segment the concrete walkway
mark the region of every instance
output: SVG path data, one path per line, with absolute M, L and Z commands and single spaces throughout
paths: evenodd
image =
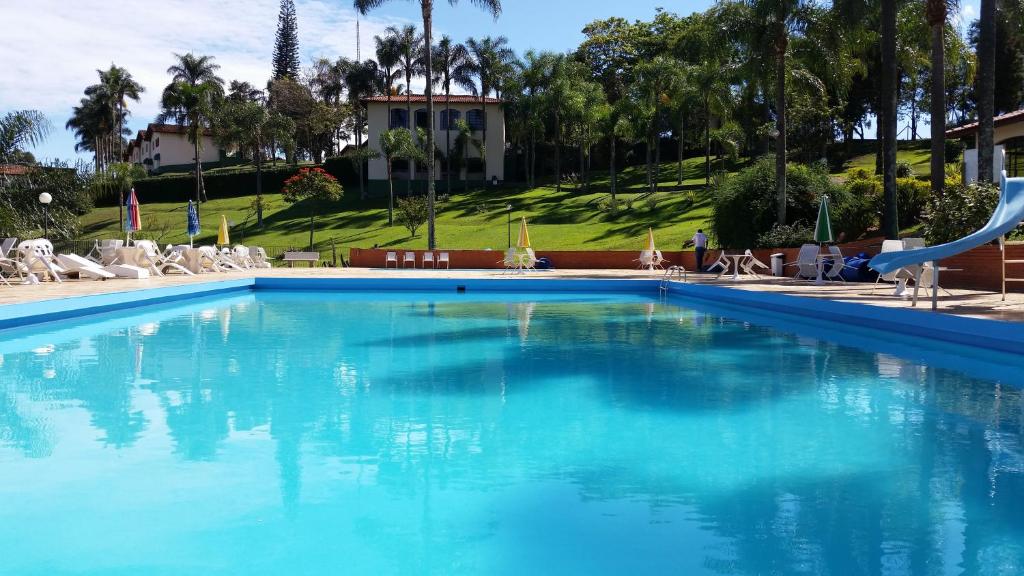
M 430 277 L 439 278 L 515 278 L 660 279 L 664 273 L 633 270 L 573 270 L 539 271 L 521 275 L 505 275 L 499 270 L 409 270 L 353 268 L 273 268 L 275 269 L 192 276 L 168 276 L 143 280 L 128 280 L 120 279 L 104 281 L 70 280 L 60 284 L 47 282 L 39 285 L 0 286 L 0 305 L 99 294 L 247 277 L 402 278 Z M 909 299 L 894 297 L 892 286 L 881 284 L 873 293 L 871 284 L 831 283 L 821 286 L 789 279 L 740 277 L 737 281 L 728 276 L 720 279 L 711 274 L 688 274 L 687 282 L 717 285 L 738 289 L 763 291 L 802 297 L 821 298 L 886 307 L 911 308 Z M 939 309 L 942 313 L 1019 322 L 1024 322 L 1024 293 L 1010 293 L 1004 303 L 1000 294 L 967 290 L 951 290 L 951 296 L 940 291 Z M 930 291 L 922 290 L 921 300 L 916 308 L 923 313 L 930 313 Z

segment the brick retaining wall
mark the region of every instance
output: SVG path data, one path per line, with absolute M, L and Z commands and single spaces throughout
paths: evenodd
M 1000 289 L 1000 258 L 998 246 L 986 245 L 940 262 L 942 266 L 963 271 L 944 271 L 940 277 L 941 285 L 948 288 L 963 288 L 996 291 Z M 538 257 L 547 257 L 557 269 L 636 269 L 639 251 L 559 251 L 537 250 Z M 452 268 L 471 269 L 501 269 L 504 252 L 497 250 L 443 250 L 449 253 Z M 419 264 L 425 250 L 351 248 L 350 265 L 357 267 L 382 268 L 388 251 L 397 252 L 400 260 L 403 252 L 413 251 Z M 881 239 L 871 239 L 839 245 L 846 256 L 864 252 L 873 255 L 879 251 Z M 688 270 L 695 270 L 696 264 L 694 251 L 663 251 L 663 255 L 668 261 L 668 265 L 681 264 Z M 758 259 L 768 264 L 772 253 L 784 253 L 786 262 L 795 261 L 799 248 L 780 249 L 758 249 L 752 251 Z M 1007 259 L 1024 260 L 1024 245 L 1008 245 Z M 1010 277 L 1024 277 L 1024 265 L 1010 265 L 1007 272 Z M 718 249 L 711 249 L 705 259 L 706 263 L 718 257 Z M 1024 291 L 1024 283 L 1012 283 L 1008 286 L 1015 291 Z

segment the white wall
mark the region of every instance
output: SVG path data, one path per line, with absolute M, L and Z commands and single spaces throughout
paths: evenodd
M 486 148 L 487 152 L 487 181 L 494 175 L 500 181 L 504 181 L 505 130 L 503 109 L 500 104 L 488 104 L 486 108 L 487 136 Z M 368 108 L 367 123 L 368 144 L 370 148 L 379 152 L 379 136 L 388 127 L 388 103 L 370 102 Z M 435 142 L 439 149 L 445 150 L 448 140 L 448 131 L 438 129 L 440 125 L 440 114 L 446 107 L 443 98 L 439 101 L 435 101 L 433 122 Z M 370 180 L 386 180 L 387 176 L 386 162 L 382 159 L 375 159 L 368 162 L 368 175 Z M 481 108 L 480 103 L 453 103 L 449 108 L 461 112 L 461 118 L 465 119 L 468 111 Z M 427 107 L 425 103 L 413 103 L 410 123 L 414 125 L 416 109 Z M 439 179 L 443 160 L 438 158 L 435 165 L 435 174 Z M 391 107 L 405 109 L 405 104 L 398 96 Z M 458 134 L 456 130 L 451 130 L 450 135 L 453 147 Z M 478 157 L 476 150 L 471 146 L 470 157 Z M 474 131 L 474 137 L 479 138 L 483 136 L 482 131 Z
M 162 166 L 166 166 L 190 164 L 194 162 L 194 150 L 192 145 L 185 134 L 165 133 L 155 132 L 152 137 L 152 157 L 154 157 L 153 170 L 158 169 Z M 214 162 L 220 159 L 219 150 L 210 136 L 204 136 L 201 144 L 200 157 L 202 162 Z M 160 154 L 160 161 L 155 160 L 156 154 Z M 159 146 L 156 145 L 159 138 Z
M 978 167 L 977 148 L 964 150 L 963 157 L 964 181 L 968 183 L 973 182 L 978 180 Z M 1003 153 L 1003 146 L 997 144 L 993 149 L 993 182 L 999 182 L 1002 167 Z

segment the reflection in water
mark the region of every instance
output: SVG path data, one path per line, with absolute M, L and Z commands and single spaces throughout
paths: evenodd
M 343 558 L 354 570 L 441 573 L 608 572 L 859 574 L 1018 573 L 1024 569 L 1024 403 L 1018 382 L 972 378 L 972 359 L 954 360 L 961 370 L 938 368 L 873 349 L 844 346 L 793 330 L 781 331 L 696 309 L 638 299 L 623 304 L 591 299 L 559 301 L 350 301 L 349 295 L 268 293 L 240 304 L 203 307 L 156 322 L 135 319 L 115 328 L 4 353 L 0 369 L 0 489 L 0 526 L 31 523 L 55 486 L 31 482 L 44 469 L 79 479 L 78 496 L 98 527 L 121 526 L 108 515 L 149 510 L 162 525 L 132 525 L 147 540 L 218 537 L 216 550 L 192 541 L 193 552 L 210 566 L 326 566 Z M 0 547 L 16 566 L 54 566 L 33 555 L 36 545 L 17 550 Z M 198 510 L 205 510 L 203 537 L 191 531 Z M 114 460 L 129 466 L 100 481 Z M 128 553 L 123 566 L 153 566 Z M 137 502 L 129 498 L 140 486 L 150 491 Z

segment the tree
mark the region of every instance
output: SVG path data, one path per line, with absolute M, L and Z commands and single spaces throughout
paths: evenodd
M 701 120 L 703 124 L 703 135 L 705 158 L 705 185 L 710 187 L 711 165 L 711 121 L 713 114 L 723 119 L 731 103 L 727 76 L 723 72 L 722 62 L 710 60 L 701 64 L 689 66 L 686 70 L 685 85 L 690 86 L 697 95 L 701 109 Z
M 285 181 L 282 191 L 285 201 L 291 203 L 304 202 L 308 204 L 310 221 L 309 251 L 313 251 L 314 244 L 315 216 L 318 210 L 323 208 L 322 204 L 340 201 L 343 196 L 344 190 L 336 178 L 318 166 L 313 168 L 303 168 L 296 174 Z
M 346 61 L 344 80 L 348 93 L 349 104 L 354 112 L 351 117 L 352 131 L 355 136 L 356 148 L 360 150 L 369 150 L 363 147 L 363 132 L 366 120 L 366 107 L 364 99 L 371 96 L 375 93 L 376 81 L 379 75 L 378 67 L 372 59 L 361 62 Z M 364 178 L 364 162 L 370 158 L 366 152 L 351 157 L 357 164 L 360 187 L 360 198 L 365 200 L 367 197 Z
M 214 131 L 216 140 L 226 147 L 236 146 L 240 153 L 244 151 L 251 153 L 256 169 L 256 190 L 255 205 L 257 221 L 257 227 L 262 229 L 263 223 L 262 166 L 264 153 L 270 143 L 283 144 L 291 140 L 295 124 L 288 118 L 277 112 L 269 111 L 260 103 L 252 101 L 229 101 L 224 102 L 218 113 Z
M 427 160 L 428 178 L 428 192 L 427 196 L 428 214 L 428 249 L 434 250 L 435 246 L 435 221 L 434 198 L 435 191 L 434 172 L 434 132 L 431 128 L 427 133 L 428 143 L 428 156 Z M 424 46 L 432 46 L 432 28 L 433 0 L 419 0 L 423 22 L 424 36 Z M 470 0 L 472 4 L 487 10 L 496 18 L 501 12 L 501 0 Z M 353 4 L 361 13 L 365 14 L 372 9 L 380 6 L 390 0 L 354 0 Z M 425 89 L 425 95 L 427 102 L 427 110 L 429 118 L 433 119 L 434 112 L 431 82 L 427 81 Z M 425 74 L 426 78 L 433 78 L 432 59 L 429 49 L 424 54 Z M 448 0 L 451 5 L 457 4 L 458 0 Z
M 408 229 L 411 237 L 415 236 L 417 229 L 423 225 L 428 219 L 428 205 L 423 197 L 416 196 L 416 197 L 401 198 L 398 200 L 397 213 L 397 219 L 401 225 Z
M 161 112 L 157 118 L 157 122 L 166 122 L 169 118 L 181 125 L 185 126 L 188 139 L 193 144 L 196 180 L 196 202 L 205 201 L 205 190 L 203 184 L 201 154 L 202 137 L 210 127 L 214 118 L 217 105 L 223 94 L 223 80 L 215 74 L 219 67 L 211 56 L 196 56 L 191 53 L 176 56 L 178 62 L 168 68 L 167 72 L 172 78 L 172 82 L 164 89 L 161 99 Z
M 232 80 L 229 85 L 228 92 L 226 100 L 230 102 L 254 102 L 262 100 L 264 96 L 262 91 L 256 88 L 249 83 L 244 81 Z
M 391 100 L 394 90 L 394 82 L 399 76 L 401 72 L 398 68 L 401 55 L 401 47 L 395 37 L 390 34 L 384 37 L 375 36 L 377 64 L 387 101 L 387 128 L 391 129 Z
M 393 189 L 393 160 L 398 159 L 406 159 L 409 163 L 421 157 L 420 151 L 416 147 L 408 131 L 403 129 L 390 129 L 381 133 L 379 137 L 379 155 L 385 160 L 389 190 L 388 221 L 389 226 L 393 225 L 394 196 Z
M 102 172 L 113 161 L 108 142 L 111 134 L 109 126 L 111 116 L 108 103 L 95 94 L 81 98 L 79 105 L 73 107 L 72 114 L 65 124 L 65 128 L 73 131 L 76 138 L 75 152 L 88 151 L 94 153 L 94 172 Z
M 897 118 L 896 113 L 898 70 L 898 64 L 896 58 L 896 0 L 882 0 L 881 8 L 882 54 L 881 102 L 880 113 L 883 131 L 882 138 L 883 148 L 883 231 L 887 239 L 895 239 L 899 237 L 899 228 L 896 181 Z
M 50 123 L 42 113 L 36 110 L 17 110 L 6 113 L 0 120 L 0 163 L 15 163 L 20 154 L 25 152 L 26 148 L 37 146 L 48 136 L 52 128 Z
M 948 12 L 957 8 L 958 0 L 925 0 L 927 21 L 930 28 L 930 66 L 931 70 L 930 81 L 930 178 L 932 194 L 940 194 L 944 190 L 945 180 L 945 131 L 946 125 L 945 46 L 945 37 Z
M 131 75 L 126 69 L 113 65 L 107 70 L 97 70 L 100 82 L 85 89 L 86 95 L 94 94 L 105 103 L 111 115 L 110 127 L 112 131 L 111 140 L 113 146 L 112 153 L 115 161 L 123 161 L 124 149 L 124 120 L 127 115 L 127 100 L 139 101 L 141 93 L 145 90 Z
M 976 82 L 978 122 L 977 144 L 978 156 L 978 181 L 991 183 L 993 175 L 994 117 L 996 41 L 996 0 L 980 0 L 980 13 L 978 29 L 977 55 L 978 65 Z
M 434 68 L 433 82 L 440 85 L 444 91 L 445 97 L 444 124 L 440 127 L 445 131 L 446 142 L 445 147 L 445 153 L 446 193 L 451 194 L 451 168 L 450 161 L 452 121 L 450 108 L 451 90 L 453 86 L 472 91 L 473 86 L 472 75 L 472 64 L 469 58 L 469 53 L 464 45 L 453 42 L 449 36 L 445 35 L 433 49 L 432 57 Z
M 480 83 L 478 95 L 481 99 L 481 107 L 483 118 L 483 145 L 486 152 L 487 140 L 487 115 L 486 100 L 490 93 L 497 86 L 500 76 L 514 59 L 514 52 L 507 46 L 508 42 L 507 37 L 501 36 L 494 38 L 489 36 L 479 40 L 470 37 L 466 42 L 466 46 L 471 58 L 471 70 Z M 487 175 L 487 159 L 485 153 L 482 157 L 485 179 Z
M 483 149 L 483 144 L 481 140 L 472 136 L 473 132 L 467 120 L 462 117 L 453 124 L 457 133 L 454 146 L 448 153 L 463 181 L 463 188 L 464 192 L 468 191 L 468 179 L 466 174 L 463 174 L 463 170 L 467 165 L 469 156 L 470 146 L 476 149 L 479 154 Z
M 423 38 L 417 35 L 415 25 L 406 25 L 400 28 L 394 26 L 388 27 L 386 31 L 397 49 L 399 71 L 405 76 L 406 109 L 406 127 L 412 139 L 415 127 L 411 105 L 412 90 L 411 85 L 412 79 L 422 73 Z M 415 177 L 415 164 L 410 161 L 408 170 L 407 185 L 407 195 L 411 194 L 412 182 Z M 388 124 L 390 129 L 390 105 Z
M 272 80 L 279 80 L 286 77 L 294 80 L 299 80 L 300 62 L 296 12 L 293 0 L 281 0 L 273 56 L 273 65 Z
M 637 103 L 645 112 L 639 118 L 645 121 L 647 178 L 650 193 L 657 190 L 658 180 L 654 173 L 654 166 L 658 164 L 657 151 L 659 147 L 660 133 L 659 127 L 665 106 L 669 101 L 669 95 L 676 91 L 682 81 L 679 72 L 679 63 L 670 57 L 660 55 L 652 59 L 638 64 L 635 70 L 636 80 L 634 89 Z M 721 75 L 721 70 L 716 71 Z

